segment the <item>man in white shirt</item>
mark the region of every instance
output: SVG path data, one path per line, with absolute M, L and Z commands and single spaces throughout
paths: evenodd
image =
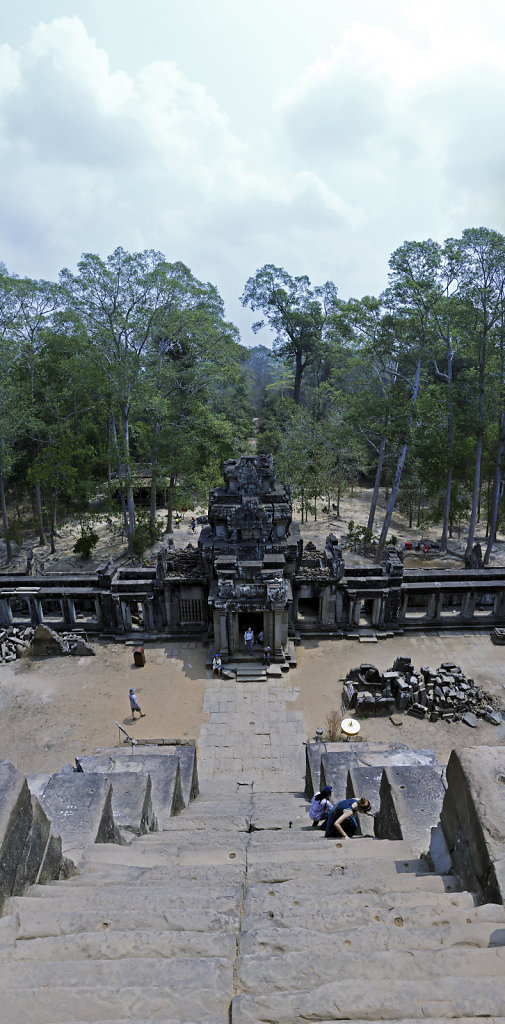
M 254 634 L 250 625 L 244 632 L 244 653 L 249 652 L 251 655 L 253 652 Z

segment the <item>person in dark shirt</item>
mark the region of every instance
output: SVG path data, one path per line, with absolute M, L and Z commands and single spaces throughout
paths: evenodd
M 340 801 L 334 805 L 328 816 L 325 833 L 325 838 L 352 838 L 358 828 L 358 822 L 355 816 L 356 812 L 370 814 L 371 810 L 370 800 L 363 796 L 359 798 L 354 797 L 345 799 Z

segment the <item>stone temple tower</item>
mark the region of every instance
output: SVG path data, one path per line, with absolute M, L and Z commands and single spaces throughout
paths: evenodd
M 289 487 L 276 484 L 273 457 L 268 454 L 225 461 L 224 467 L 224 486 L 213 488 L 209 500 L 208 525 L 200 532 L 199 547 L 209 582 L 209 605 L 212 610 L 215 647 L 225 659 L 243 651 L 243 632 L 251 625 L 256 636 L 262 631 L 265 643 L 269 644 L 274 658 L 281 658 L 288 639 L 292 601 L 292 580 L 302 558 L 302 544 L 298 527 L 292 523 L 292 507 Z

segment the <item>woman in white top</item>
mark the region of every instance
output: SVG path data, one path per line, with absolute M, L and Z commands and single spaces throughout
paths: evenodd
M 312 821 L 312 827 L 317 828 L 320 822 L 326 825 L 328 816 L 332 808 L 331 802 L 329 799 L 333 788 L 329 786 L 324 786 L 321 790 L 313 796 L 309 810 L 309 816 Z

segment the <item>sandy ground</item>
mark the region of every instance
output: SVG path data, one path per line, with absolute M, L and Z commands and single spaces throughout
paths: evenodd
M 25 773 L 52 772 L 73 761 L 75 756 L 118 743 L 117 721 L 135 738 L 192 738 L 198 740 L 201 726 L 209 717 L 202 710 L 205 685 L 209 673 L 205 666 L 206 648 L 194 642 L 145 644 L 146 664 L 142 669 L 133 665 L 133 647 L 95 642 L 95 658 L 40 658 L 27 665 L 24 659 L 0 668 L 0 756 L 9 760 Z M 316 726 L 325 728 L 328 711 L 341 709 L 342 679 L 349 668 L 366 660 L 383 669 L 390 668 L 397 654 L 409 655 L 417 668 L 424 663 L 436 668 L 442 661 L 452 660 L 490 692 L 504 701 L 505 648 L 493 646 L 487 634 L 446 638 L 435 636 L 402 637 L 365 645 L 355 641 L 308 641 L 298 647 L 298 667 L 290 671 L 289 681 L 300 689 L 298 699 L 289 708 L 303 713 L 307 740 L 314 737 Z M 401 727 L 395 727 L 388 718 L 362 721 L 361 737 L 364 741 L 401 742 L 413 748 L 434 749 L 440 763 L 446 763 L 453 746 L 505 744 L 505 725 L 496 727 L 482 722 L 475 731 L 461 723 L 424 723 L 403 714 Z M 134 686 L 146 717 L 132 723 L 128 699 L 129 686 Z

